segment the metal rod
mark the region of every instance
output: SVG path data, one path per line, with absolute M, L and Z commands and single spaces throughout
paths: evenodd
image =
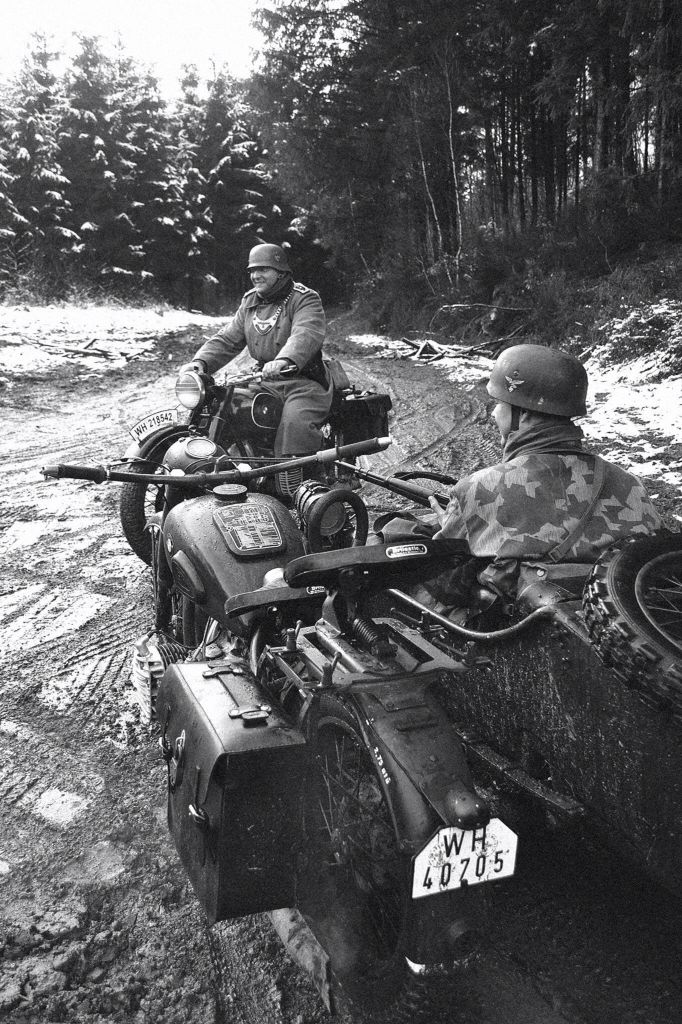
M 501 641 L 515 636 L 526 629 L 531 623 L 540 619 L 554 618 L 554 606 L 548 605 L 535 610 L 513 625 L 500 630 L 483 632 L 469 629 L 452 622 L 447 618 L 434 611 L 401 590 L 390 588 L 385 592 L 394 597 L 428 617 L 450 632 L 467 640 L 482 641 Z

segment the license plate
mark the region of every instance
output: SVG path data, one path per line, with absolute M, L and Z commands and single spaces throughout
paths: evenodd
M 166 409 L 153 413 L 136 423 L 129 431 L 134 440 L 139 443 L 162 428 L 167 426 L 176 424 L 178 419 L 177 409 Z
M 485 827 L 467 831 L 453 827 L 441 828 L 414 858 L 412 897 L 416 899 L 449 891 L 466 886 L 492 881 L 513 875 L 515 867 L 517 836 L 499 819 L 492 819 Z

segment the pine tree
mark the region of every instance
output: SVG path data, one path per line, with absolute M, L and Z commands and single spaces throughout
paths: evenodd
M 18 272 L 31 268 L 40 276 L 47 291 L 58 289 L 63 281 L 74 246 L 79 242 L 79 236 L 69 227 L 68 181 L 60 161 L 58 131 L 64 109 L 64 102 L 52 66 L 58 55 L 53 52 L 45 36 L 33 35 L 30 49 L 15 80 L 9 86 L 3 124 L 6 141 L 6 168 L 14 213 L 10 213 L 14 235 L 12 246 Z
M 261 146 L 248 122 L 248 111 L 235 82 L 225 71 L 220 71 L 211 84 L 205 111 L 202 135 L 198 149 L 198 159 L 207 180 L 207 194 L 213 233 L 211 265 L 214 276 L 224 282 L 231 294 L 237 294 L 241 289 L 248 250 L 268 228 L 272 229 L 273 204 L 269 199 L 269 176 L 263 164 Z
M 200 80 L 196 66 L 191 65 L 184 67 L 181 82 L 181 96 L 169 116 L 166 166 L 157 183 L 157 194 L 152 198 L 153 218 L 150 224 L 150 266 L 162 292 L 176 300 L 181 296 L 188 309 L 206 306 L 203 298 L 205 292 L 214 297 L 217 279 L 209 273 L 210 256 L 213 239 L 211 218 L 208 206 L 206 177 L 200 167 L 199 149 L 203 130 L 204 107 L 199 94 Z

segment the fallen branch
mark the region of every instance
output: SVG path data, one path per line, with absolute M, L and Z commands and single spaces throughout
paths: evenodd
M 503 311 L 530 312 L 529 307 L 509 307 L 503 306 L 493 303 L 481 303 L 476 302 L 472 303 L 461 303 L 447 304 L 442 306 L 436 311 L 436 315 L 445 310 L 451 310 L 461 308 L 486 308 L 495 309 Z
M 119 354 L 96 348 L 90 348 L 86 351 L 82 348 L 71 346 L 56 344 L 53 342 L 46 342 L 34 340 L 31 343 L 48 350 L 84 356 L 99 356 L 105 358 L 117 358 Z
M 522 324 L 517 326 L 514 330 L 507 335 L 499 338 L 489 340 L 468 348 L 469 349 L 462 350 L 462 354 L 471 354 L 482 355 L 488 358 L 496 358 L 500 350 L 506 342 L 512 339 L 525 326 Z M 489 348 L 489 352 L 482 351 Z

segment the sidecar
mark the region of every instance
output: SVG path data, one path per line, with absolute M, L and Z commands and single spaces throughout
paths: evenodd
M 518 590 L 518 615 L 536 617 L 518 632 L 503 629 L 460 641 L 433 623 L 427 632 L 454 646 L 459 643 L 468 671 L 440 693 L 465 744 L 470 761 L 508 793 L 522 793 L 545 809 L 555 823 L 583 822 L 618 854 L 632 861 L 673 893 L 682 895 L 679 868 L 682 857 L 682 537 L 673 535 L 629 541 L 607 553 L 596 566 L 524 564 Z

